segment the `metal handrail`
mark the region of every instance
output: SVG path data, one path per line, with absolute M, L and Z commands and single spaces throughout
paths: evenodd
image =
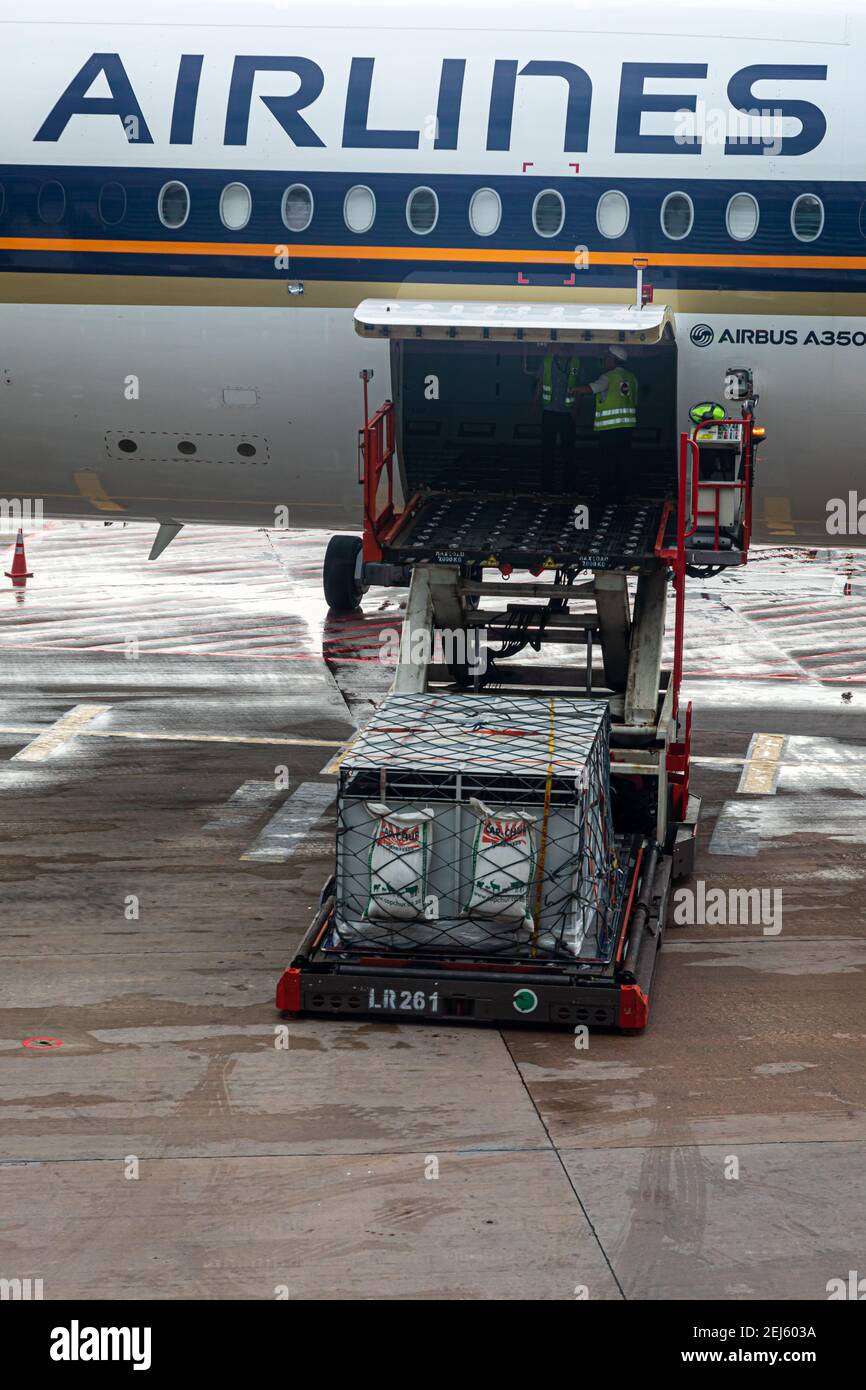
M 367 376 L 362 373 L 364 384 L 365 420 L 358 437 L 358 480 L 363 489 L 364 532 L 363 537 L 364 561 L 376 561 L 382 559 L 382 533 L 395 521 L 393 472 L 396 449 L 396 430 L 394 405 L 389 399 L 371 416 L 367 416 Z M 378 493 L 383 472 L 387 478 L 387 497 L 383 506 L 378 509 Z
M 693 534 L 697 526 L 698 494 L 700 457 L 698 445 L 694 439 L 682 433 L 681 437 L 680 460 L 679 497 L 677 515 L 678 542 L 682 542 Z M 684 503 L 689 493 L 689 516 L 691 524 L 687 530 L 685 523 L 686 509 Z M 690 478 L 689 474 L 689 460 L 691 460 Z
M 735 425 L 742 428 L 743 475 L 740 479 L 726 480 L 701 480 L 699 476 L 699 456 L 697 465 L 698 487 L 694 491 L 692 512 L 696 524 L 686 535 L 691 535 L 697 527 L 699 516 L 712 517 L 714 530 L 714 542 L 718 546 L 720 538 L 720 506 L 722 490 L 735 490 L 739 492 L 743 509 L 743 552 L 747 554 L 750 541 L 752 518 L 752 436 L 753 416 L 749 412 L 740 419 L 728 417 L 721 421 L 712 421 L 714 425 Z M 716 496 L 713 510 L 698 507 L 699 498 L 699 488 L 712 489 Z M 707 422 L 695 424 L 689 442 L 699 451 L 698 431 L 706 427 Z

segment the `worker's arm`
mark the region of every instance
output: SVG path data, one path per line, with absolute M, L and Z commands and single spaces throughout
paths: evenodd
M 603 375 L 590 383 L 577 386 L 574 390 L 574 395 L 587 395 L 591 394 L 603 396 L 606 395 L 608 388 L 608 379 L 606 375 Z

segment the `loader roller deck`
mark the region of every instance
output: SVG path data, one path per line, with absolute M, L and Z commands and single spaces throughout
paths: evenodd
M 652 556 L 662 518 L 662 506 L 656 502 L 612 505 L 585 501 L 580 497 L 562 497 L 437 493 L 421 498 L 389 541 L 387 556 L 398 561 L 467 562 L 509 564 L 516 568 L 570 567 L 603 569 L 628 568 Z M 588 508 L 588 526 L 577 529 L 576 510 L 582 504 Z

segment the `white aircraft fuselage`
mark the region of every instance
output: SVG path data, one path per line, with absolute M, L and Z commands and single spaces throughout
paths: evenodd
M 355 337 L 351 312 L 366 297 L 620 303 L 634 296 L 634 257 L 646 257 L 645 280 L 676 315 L 683 428 L 690 403 L 720 397 L 726 367 L 752 366 L 769 440 L 762 450 L 755 511 L 757 540 L 826 544 L 828 506 L 858 488 L 866 358 L 866 12 L 830 5 L 697 6 L 677 3 L 440 4 L 178 0 L 123 14 L 107 0 L 36 0 L 28 7 L 0 0 L 0 496 L 42 499 L 46 515 L 270 525 L 285 507 L 292 525 L 358 529 L 357 429 L 361 421 L 360 369 L 373 369 L 372 404 L 390 395 L 388 347 Z

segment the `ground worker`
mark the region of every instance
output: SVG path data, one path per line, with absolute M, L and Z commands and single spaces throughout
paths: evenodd
M 623 501 L 629 486 L 628 466 L 634 430 L 637 423 L 637 406 L 638 384 L 635 375 L 622 365 L 627 359 L 626 349 L 613 344 L 602 359 L 603 374 L 588 384 L 575 387 L 574 394 L 578 396 L 592 394 L 595 398 L 594 433 L 599 445 L 598 455 L 600 472 L 601 499 L 606 502 Z
M 573 410 L 580 373 L 580 358 L 571 352 L 567 344 L 554 343 L 539 367 L 533 403 L 542 402 L 542 422 L 541 445 L 542 474 L 541 485 L 544 492 L 561 492 L 565 479 L 571 471 L 574 456 L 575 426 Z

